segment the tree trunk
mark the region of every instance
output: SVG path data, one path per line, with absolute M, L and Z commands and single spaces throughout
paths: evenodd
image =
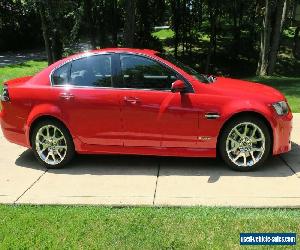
M 132 48 L 134 45 L 135 24 L 135 0 L 125 0 L 125 16 L 124 35 L 124 43 L 126 47 Z
M 174 39 L 174 55 L 177 59 L 178 55 L 178 50 L 179 34 L 179 29 L 178 24 L 173 25 L 175 26 L 174 29 L 175 36 Z
M 56 27 L 55 29 L 54 27 L 53 31 L 52 42 L 52 56 L 54 61 L 58 61 L 58 60 L 62 59 L 63 49 L 63 47 L 60 35 L 59 36 L 59 32 Z
M 293 52 L 294 58 L 298 59 L 299 61 L 300 57 L 300 35 L 299 37 L 300 33 L 300 27 L 297 27 L 295 31 L 294 39 Z
M 41 24 L 42 28 L 44 41 L 46 54 L 47 56 L 48 65 L 51 65 L 54 61 L 52 55 L 51 47 L 50 45 L 50 41 L 49 30 L 47 25 L 46 16 L 45 6 L 44 6 L 43 3 L 39 4 L 39 12 L 41 20 Z
M 284 5 L 285 0 L 278 0 L 275 14 L 275 18 L 272 32 L 273 34 L 273 36 L 271 42 L 271 46 L 269 58 L 269 63 L 268 67 L 267 72 L 268 75 L 272 75 L 274 73 L 276 64 L 278 51 L 279 49 L 281 33 L 282 21 Z
M 280 32 L 282 32 L 283 28 L 284 25 L 286 20 L 288 10 L 289 6 L 288 8 L 289 3 L 288 5 L 288 0 L 285 0 L 284 3 L 283 11 L 282 16 L 280 28 Z
M 61 34 L 60 27 L 60 18 L 58 15 L 59 11 L 56 10 L 57 6 L 56 7 L 56 2 L 53 0 L 48 0 L 48 12 L 49 10 L 48 22 L 50 23 L 51 29 L 51 45 L 53 61 L 57 61 L 61 59 L 62 57 L 63 51 L 63 47 Z
M 217 2 L 214 2 L 214 1 L 208 5 L 210 11 L 209 12 L 210 32 L 210 39 L 207 57 L 205 69 L 205 73 L 208 74 L 210 69 L 210 64 L 211 66 L 212 62 L 216 55 L 217 45 L 217 25 L 218 17 L 219 13 L 218 6 Z
M 236 0 L 234 0 L 233 3 L 234 7 L 233 8 L 233 25 L 234 23 L 233 32 L 233 47 L 233 54 L 234 58 L 238 58 L 237 57 L 240 52 L 241 46 L 241 26 L 242 24 L 244 5 L 242 1 L 241 3 Z
M 238 43 L 237 42 L 237 35 L 239 34 L 237 34 L 239 26 L 238 28 L 238 20 L 237 22 L 238 17 L 237 2 L 237 0 L 233 0 L 233 26 L 234 40 L 234 44 Z
M 92 4 L 91 0 L 84 0 L 84 10 L 86 18 L 87 26 L 89 37 L 91 43 L 92 49 L 96 49 L 96 31 L 93 18 L 92 8 Z
M 187 4 L 186 0 L 183 0 L 182 7 L 181 5 L 182 10 L 181 12 L 182 14 L 182 16 L 186 17 L 182 19 L 182 50 L 182 55 L 185 55 L 187 39 L 187 27 L 188 29 L 187 25 L 188 19 L 186 22 L 186 20 L 188 17 L 187 8 Z
M 112 18 L 111 23 L 112 21 L 111 29 L 112 39 L 112 43 L 113 47 L 116 47 L 117 45 L 117 33 L 118 29 L 115 18 Z M 117 0 L 112 0 L 112 4 L 111 9 L 112 13 L 112 17 L 116 17 L 117 13 Z
M 274 73 L 276 64 L 280 41 L 282 20 L 283 16 L 284 6 L 284 0 L 266 0 L 265 14 L 263 21 L 263 29 L 261 33 L 261 46 L 260 59 L 258 65 L 257 71 L 257 75 L 263 76 L 266 75 L 270 75 Z
M 252 14 L 250 16 L 250 23 L 255 24 L 257 19 L 260 7 L 260 2 L 259 0 L 255 0 L 252 7 Z M 250 25 L 250 40 L 251 46 L 253 49 L 254 51 L 254 48 L 258 39 L 258 35 L 256 31 L 256 26 L 254 25 Z
M 270 48 L 271 30 L 271 17 L 272 9 L 271 11 L 272 5 L 272 0 L 266 0 L 265 12 L 263 20 L 263 28 L 261 32 L 261 41 L 260 48 L 261 46 L 259 65 L 258 63 L 257 75 L 258 75 L 262 76 L 267 75 L 267 70 L 269 62 L 268 57 Z
M 214 9 L 211 5 L 210 8 L 210 12 L 209 16 L 210 22 L 210 39 L 208 51 L 207 56 L 205 69 L 205 73 L 207 74 L 209 73 L 210 67 L 212 60 L 212 55 L 213 53 L 215 57 L 216 49 L 216 26 L 217 18 L 216 9 Z
M 139 17 L 139 25 L 136 32 L 137 36 L 137 45 L 142 48 L 151 46 L 150 45 L 151 35 L 151 26 L 150 7 L 151 7 L 148 1 L 140 0 L 138 0 L 136 5 L 136 9 Z
M 178 55 L 178 51 L 179 37 L 180 14 L 179 13 L 179 2 L 176 0 L 172 0 L 171 3 L 172 15 L 172 19 L 174 34 L 174 55 L 177 59 Z

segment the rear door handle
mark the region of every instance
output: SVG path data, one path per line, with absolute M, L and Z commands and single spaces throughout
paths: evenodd
M 124 97 L 124 101 L 127 103 L 133 104 L 137 104 L 141 102 L 140 101 L 139 98 L 135 97 Z
M 60 96 L 61 99 L 69 100 L 74 98 L 74 95 L 70 93 L 61 93 Z

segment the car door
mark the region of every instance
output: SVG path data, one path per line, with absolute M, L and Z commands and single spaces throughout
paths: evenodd
M 120 120 L 120 90 L 112 88 L 113 76 L 113 64 L 114 58 L 112 54 L 98 54 L 83 57 L 72 61 L 66 64 L 55 71 L 52 76 L 53 90 L 57 93 L 59 101 L 58 103 L 72 131 L 83 143 L 93 145 L 123 145 L 123 141 L 121 137 L 122 128 Z
M 193 93 L 180 94 L 171 92 L 171 86 L 174 81 L 180 77 L 175 72 L 154 60 L 143 56 L 131 54 L 120 54 L 120 87 L 124 90 L 121 97 L 122 107 L 122 116 L 124 131 L 124 146 L 165 147 L 197 147 L 198 119 L 198 111 L 194 108 L 191 96 Z

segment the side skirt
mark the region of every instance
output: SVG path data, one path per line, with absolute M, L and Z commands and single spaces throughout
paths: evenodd
M 183 148 L 168 148 L 146 147 L 134 147 L 112 146 L 105 146 L 93 145 L 81 144 L 77 149 L 77 153 L 82 154 L 122 154 L 143 155 L 166 156 L 192 157 L 207 157 L 216 158 L 216 148 L 211 149 L 211 148 L 207 149 Z

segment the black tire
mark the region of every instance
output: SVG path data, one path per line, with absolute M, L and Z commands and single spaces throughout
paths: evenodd
M 75 149 L 72 137 L 70 133 L 66 127 L 60 122 L 56 120 L 48 119 L 40 121 L 36 124 L 35 125 L 32 131 L 30 141 L 31 139 L 31 145 L 35 156 L 40 163 L 48 169 L 56 169 L 64 167 L 64 166 L 72 160 L 75 154 Z M 40 156 L 37 150 L 36 141 L 37 134 L 40 129 L 47 125 L 54 126 L 59 129 L 59 130 L 63 135 L 64 136 L 67 148 L 66 149 L 65 155 L 62 161 L 57 164 L 49 164 L 44 161 Z
M 221 157 L 225 162 L 231 169 L 243 172 L 250 171 L 262 166 L 269 156 L 272 148 L 272 144 L 270 132 L 267 126 L 263 120 L 257 117 L 248 115 L 244 115 L 246 116 L 241 116 L 233 119 L 228 122 L 225 126 L 223 130 L 219 140 L 218 147 L 219 153 Z M 226 143 L 227 139 L 231 132 L 237 125 L 241 124 L 242 123 L 252 123 L 256 125 L 262 132 L 264 136 L 265 140 L 264 152 L 263 153 L 260 158 L 257 162 L 250 166 L 240 166 L 234 163 L 230 158 L 226 150 Z

